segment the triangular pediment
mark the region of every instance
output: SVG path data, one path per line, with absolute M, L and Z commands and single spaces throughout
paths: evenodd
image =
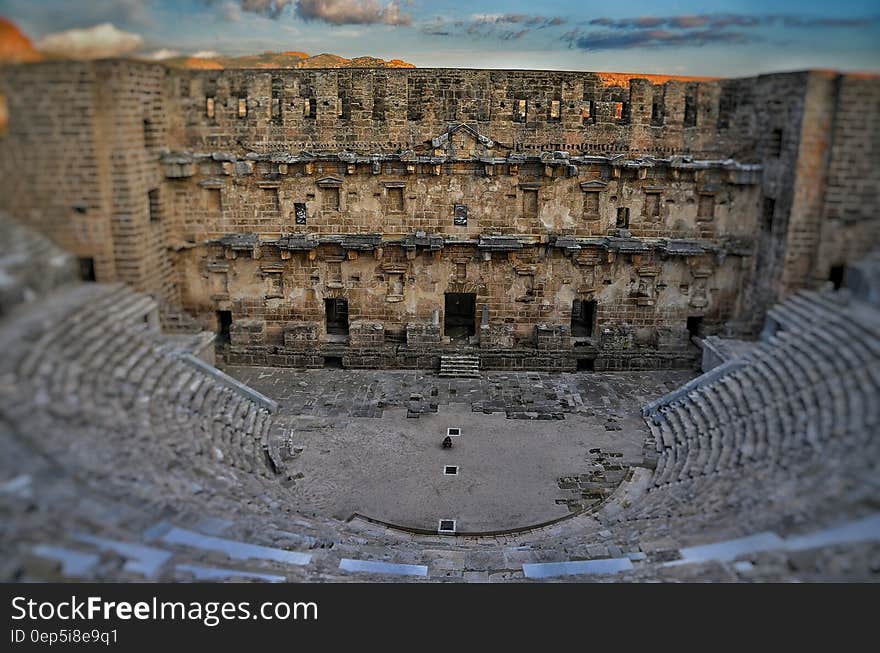
M 430 143 L 435 150 L 442 150 L 445 155 L 462 157 L 469 156 L 480 156 L 485 154 L 495 146 L 495 142 L 490 138 L 480 133 L 475 127 L 462 123 L 455 123 L 449 125 L 446 131 L 433 138 Z
M 343 181 L 341 178 L 333 176 L 327 176 L 319 179 L 315 182 L 317 186 L 322 187 L 338 187 L 342 185 Z

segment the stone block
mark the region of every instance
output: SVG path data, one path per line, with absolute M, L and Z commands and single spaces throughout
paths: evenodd
M 514 347 L 514 326 L 510 324 L 500 324 L 490 325 L 481 325 L 480 330 L 480 347 L 483 349 L 510 349 Z
M 384 328 L 382 322 L 358 321 L 350 324 L 349 329 L 349 345 L 354 348 L 375 348 L 383 346 L 385 341 Z
M 320 328 L 317 322 L 292 322 L 284 325 L 283 330 L 283 334 L 284 346 L 287 348 L 304 350 L 313 348 L 317 343 L 319 339 Z
M 535 326 L 535 342 L 536 348 L 540 351 L 563 351 L 571 349 L 571 344 L 570 327 L 563 325 L 540 324 Z
M 408 323 L 406 327 L 406 342 L 409 347 L 417 347 L 438 344 L 440 341 L 440 324 Z
M 230 327 L 230 341 L 233 346 L 260 346 L 266 344 L 265 322 L 263 320 L 251 319 L 238 319 Z

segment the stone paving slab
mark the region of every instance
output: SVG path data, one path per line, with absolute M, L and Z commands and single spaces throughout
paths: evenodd
M 633 565 L 629 558 L 610 558 L 596 560 L 522 564 L 523 572 L 526 578 L 537 579 L 544 579 L 562 576 L 581 575 L 612 574 L 633 569 Z
M 133 543 L 113 540 L 81 533 L 75 535 L 74 539 L 84 543 L 91 544 L 100 549 L 114 552 L 127 559 L 123 569 L 129 572 L 139 574 L 151 579 L 155 578 L 164 564 L 172 557 L 172 553 L 165 550 Z
M 207 567 L 195 565 L 183 564 L 179 564 L 175 566 L 175 571 L 190 574 L 198 581 L 214 581 L 243 579 L 277 583 L 286 581 L 286 577 L 278 575 L 260 573 L 243 570 L 226 569 L 215 567 Z
M 91 573 L 100 561 L 100 555 L 75 551 L 68 548 L 48 545 L 37 545 L 31 550 L 35 555 L 61 563 L 61 573 L 67 577 L 82 577 Z
M 401 564 L 373 561 L 344 558 L 339 562 L 339 569 L 351 572 L 362 572 L 380 574 L 426 577 L 428 572 L 428 567 L 424 565 Z
M 184 546 L 222 553 L 232 559 L 255 559 L 293 565 L 307 565 L 313 557 L 307 554 L 209 536 L 182 528 L 173 527 L 159 538 L 163 543 Z

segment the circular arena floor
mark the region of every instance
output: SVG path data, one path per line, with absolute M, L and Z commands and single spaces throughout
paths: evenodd
M 454 520 L 457 533 L 484 533 L 520 530 L 561 518 L 594 505 L 624 479 L 628 467 L 640 463 L 647 429 L 640 415 L 640 406 L 693 376 L 689 372 L 548 374 L 520 373 L 486 374 L 480 379 L 444 379 L 420 372 L 232 368 L 227 371 L 280 403 L 279 417 L 290 427 L 291 460 L 287 460 L 291 501 L 298 512 L 347 519 L 355 514 L 407 529 L 437 532 L 440 520 Z M 416 418 L 406 416 L 412 395 L 420 396 L 425 410 Z M 461 429 L 450 450 L 441 446 L 449 428 Z

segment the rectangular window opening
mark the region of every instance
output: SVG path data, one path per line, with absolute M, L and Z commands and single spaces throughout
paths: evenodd
M 703 316 L 688 316 L 686 323 L 686 327 L 690 337 L 693 338 L 700 336 L 703 319 Z
M 595 120 L 594 102 L 585 97 L 582 104 L 582 124 L 584 125 L 593 124 Z
M 386 104 L 384 95 L 375 94 L 373 99 L 372 120 L 383 121 L 386 119 Z
M 304 98 L 303 113 L 304 118 L 309 119 L 315 119 L 317 110 L 317 101 L 313 98 Z
M 205 102 L 205 113 L 207 118 L 211 119 L 215 119 L 215 97 L 206 97 Z
M 596 301 L 590 300 L 575 299 L 572 303 L 570 328 L 572 337 L 576 337 L 587 338 L 592 337 L 596 312 Z
M 829 274 L 829 281 L 832 283 L 834 290 L 838 290 L 844 285 L 845 277 L 845 265 L 840 264 L 831 266 Z
M 217 344 L 230 344 L 231 340 L 230 331 L 231 333 L 232 317 L 232 312 L 223 310 L 225 311 L 217 311 L 216 315 L 218 328 L 217 333 Z
M 535 189 L 525 189 L 523 192 L 523 213 L 524 217 L 533 218 L 538 218 L 538 191 Z
M 628 229 L 630 221 L 630 212 L 628 207 L 619 207 L 617 210 L 616 227 L 620 229 Z
M 148 192 L 149 217 L 151 222 L 159 222 L 161 219 L 161 207 L 159 189 L 153 189 Z
M 657 101 L 652 102 L 651 119 L 651 124 L 656 125 L 662 123 L 662 105 Z
M 763 225 L 763 229 L 769 232 L 772 228 L 775 212 L 775 199 L 767 197 L 765 197 L 763 203 L 762 217 Z
M 95 269 L 95 265 L 94 258 L 88 257 L 78 258 L 79 272 L 79 276 L 82 281 L 87 282 L 96 282 Z
M 453 221 L 455 226 L 467 226 L 468 222 L 468 209 L 467 205 L 455 204 L 454 209 Z
M 349 332 L 349 324 L 348 301 L 343 298 L 326 298 L 325 303 L 326 329 L 328 335 L 348 336 Z
M 306 225 L 307 221 L 307 209 L 305 203 L 295 203 L 294 207 L 295 225 Z
M 685 95 L 684 125 L 686 127 L 694 127 L 697 123 L 697 117 L 696 98 L 692 95 Z
M 526 99 L 516 99 L 514 102 L 514 113 L 513 118 L 514 122 L 525 122 L 527 118 L 527 113 L 528 105 Z
M 237 114 L 239 118 L 243 118 L 247 117 L 248 111 L 247 97 L 239 97 L 237 101 Z
M 404 188 L 400 187 L 387 187 L 388 203 L 388 210 L 392 212 L 404 212 Z

